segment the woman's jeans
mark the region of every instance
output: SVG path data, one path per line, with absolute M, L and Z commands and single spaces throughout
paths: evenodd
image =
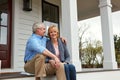
M 64 64 L 66 77 L 67 80 L 76 80 L 76 70 L 74 65 L 72 64 Z

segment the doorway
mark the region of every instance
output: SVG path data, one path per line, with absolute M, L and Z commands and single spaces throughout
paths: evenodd
M 10 68 L 11 66 L 11 33 L 12 31 L 11 26 L 12 20 L 11 22 L 12 18 L 11 20 L 12 15 L 11 17 L 12 9 L 11 11 L 12 7 L 11 9 L 12 3 L 11 5 L 12 1 L 13 0 L 0 0 L 0 53 L 1 67 L 4 68 Z

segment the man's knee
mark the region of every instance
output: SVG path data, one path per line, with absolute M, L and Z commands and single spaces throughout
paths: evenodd
M 25 72 L 31 73 L 34 74 L 35 70 L 33 65 L 29 65 L 31 64 L 29 62 L 25 64 L 24 67 Z

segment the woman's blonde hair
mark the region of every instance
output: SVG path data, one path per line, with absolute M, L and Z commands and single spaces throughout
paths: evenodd
M 50 39 L 50 31 L 53 29 L 55 29 L 57 33 L 57 37 L 59 37 L 59 31 L 57 27 L 58 26 L 52 25 L 48 28 L 48 36 Z

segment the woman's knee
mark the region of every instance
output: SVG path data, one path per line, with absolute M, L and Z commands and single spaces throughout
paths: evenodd
M 60 68 L 63 68 L 64 70 L 64 64 L 62 63 L 60 63 Z
M 69 64 L 69 69 L 74 70 L 75 70 L 75 66 L 73 64 Z
M 65 69 L 66 68 L 69 68 L 69 65 L 68 64 L 64 64 Z

